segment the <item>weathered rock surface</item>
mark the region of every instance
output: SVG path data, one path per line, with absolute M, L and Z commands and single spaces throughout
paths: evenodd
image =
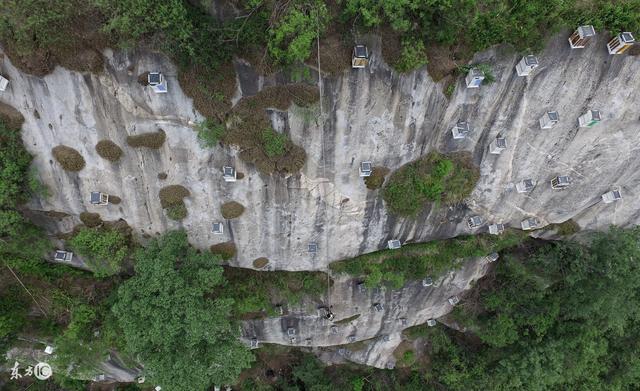
M 555 37 L 538 57 L 541 65 L 528 77 L 517 77 L 514 68 L 522 56 L 493 49 L 476 56 L 475 62 L 490 62 L 496 81 L 477 89 L 467 89 L 460 79 L 450 102 L 423 69 L 403 76 L 392 72 L 381 60 L 378 40 L 368 42 L 373 56 L 367 69 L 345 71 L 340 77 L 323 79 L 323 112 L 293 107 L 287 112 L 271 111 L 274 127 L 284 132 L 307 151 L 308 161 L 300 174 L 287 177 L 261 175 L 238 158 L 235 148 L 201 149 L 189 122 L 203 119 L 179 88 L 175 68 L 166 58 L 156 54 L 106 52 L 105 73 L 98 75 L 82 74 L 59 68 L 43 79 L 19 73 L 6 59 L 1 72 L 12 81 L 0 100 L 18 109 L 24 115 L 23 138 L 45 183 L 52 190 L 50 199 L 32 201 L 32 209 L 60 211 L 77 217 L 82 211 L 99 212 L 104 220 L 124 218 L 140 238 L 157 235 L 171 228 L 185 227 L 193 244 L 201 248 L 233 239 L 239 250 L 231 265 L 251 268 L 254 258 L 268 257 L 272 268 L 290 270 L 323 270 L 330 262 L 383 248 L 387 240 L 420 241 L 453 236 L 467 231 L 463 217 L 475 214 L 518 227 L 522 219 L 534 215 L 545 224 L 574 219 L 584 229 L 601 229 L 611 225 L 637 224 L 640 217 L 640 160 L 636 158 L 640 136 L 640 62 L 637 57 L 607 55 L 606 34 L 602 33 L 582 50 L 570 50 L 564 36 Z M 329 334 L 328 325 L 311 313 L 248 323 L 244 335 L 264 341 L 288 344 L 286 330 L 291 322 L 298 330 L 298 345 L 310 336 L 313 347 L 346 344 L 348 334 L 363 340 L 390 334 L 390 343 L 372 342 L 364 352 L 352 352 L 349 360 L 385 367 L 405 325 L 396 320 L 404 316 L 409 326 L 449 312 L 445 296 L 466 290 L 470 282 L 482 276 L 485 267 L 475 261 L 428 293 L 410 283 L 395 299 L 389 291 L 358 296 L 347 277 L 337 276 L 331 302 L 340 318 L 361 313 L 360 317 L 335 335 Z M 426 211 L 414 221 L 389 215 L 378 192 L 367 190 L 357 172 L 361 160 L 394 169 L 433 150 L 471 152 L 483 175 L 466 205 Z M 192 195 L 184 200 L 190 215 L 180 223 L 168 219 L 160 206 L 158 190 L 173 183 L 187 187 Z M 52 158 L 50 148 L 62 144 L 78 149 L 88 164 L 80 173 L 65 172 Z M 238 99 L 279 81 L 256 75 L 242 61 L 238 61 Z M 134 149 L 126 145 L 126 136 L 162 129 L 168 139 L 160 150 Z M 225 222 L 225 235 L 212 235 L 211 222 L 223 221 L 219 206 L 234 199 L 248 208 L 240 218 Z M 169 94 L 156 94 L 136 82 L 139 73 L 160 69 L 168 80 Z M 102 139 L 110 139 L 124 149 L 124 156 L 115 164 L 100 158 L 93 147 Z M 102 191 L 123 198 L 120 205 L 96 206 L 89 204 L 90 191 Z M 604 121 L 592 128 L 578 128 L 576 119 L 588 109 L 600 109 Z M 466 140 L 452 140 L 450 129 L 459 120 L 468 120 L 475 130 Z M 558 110 L 561 122 L 552 129 L 540 130 L 538 120 L 547 110 Z M 570 175 L 574 184 L 566 191 L 551 190 L 549 180 L 557 174 Z M 224 183 L 221 174 L 222 165 L 234 165 L 246 177 L 234 183 Z M 499 155 L 488 154 L 488 146 L 499 133 L 507 138 L 507 149 Z M 615 187 L 620 187 L 624 200 L 611 204 L 601 203 L 599 195 Z M 537 187 L 529 194 L 517 194 L 513 184 L 526 178 L 537 180 Z M 370 310 L 375 299 L 386 307 L 382 314 Z M 306 251 L 309 242 L 318 242 L 319 250 L 315 256 Z M 323 353 L 327 361 L 339 358 L 335 354 Z M 169 174 L 166 180 L 157 179 L 160 172 Z M 69 229 L 69 218 L 61 228 Z
M 292 308 L 289 313 L 281 317 L 247 321 L 243 327 L 243 335 L 247 342 L 254 338 L 260 342 L 275 343 L 286 345 L 324 347 L 349 344 L 358 341 L 367 341 L 366 347 L 357 351 L 351 351 L 348 346 L 332 349 L 330 353 L 325 352 L 320 356 L 330 363 L 346 359 L 356 362 L 383 368 L 395 363 L 389 359 L 401 340 L 400 331 L 406 328 L 425 323 L 429 319 L 437 319 L 449 313 L 453 307 L 447 300 L 453 296 L 461 297 L 464 292 L 472 287 L 473 283 L 485 275 L 490 264 L 485 257 L 469 260 L 458 270 L 452 271 L 436 280 L 433 286 L 424 287 L 421 281 L 408 282 L 402 289 L 393 290 L 382 287 L 371 289 L 358 287 L 358 281 L 342 275 L 336 278 L 330 292 L 330 298 L 328 302 L 335 317 L 331 322 L 315 312 L 309 313 L 300 309 Z M 375 303 L 383 305 L 378 309 L 374 308 Z M 341 321 L 356 317 L 346 323 Z

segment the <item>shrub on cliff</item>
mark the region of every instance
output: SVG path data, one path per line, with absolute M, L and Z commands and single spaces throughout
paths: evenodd
M 76 150 L 70 147 L 64 145 L 60 145 L 52 148 L 52 153 L 54 157 L 60 164 L 64 170 L 69 171 L 76 172 L 82 170 L 85 166 L 85 161 L 81 154 Z
M 103 158 L 110 161 L 114 162 L 120 159 L 123 153 L 122 149 L 118 145 L 113 142 L 109 140 L 101 140 L 96 144 L 95 148 L 97 153 Z
M 164 143 L 166 139 L 166 133 L 162 130 L 155 132 L 151 132 L 139 134 L 140 135 L 127 136 L 127 141 L 128 145 L 132 147 L 137 148 L 143 147 L 153 149 L 159 149 Z
M 222 216 L 226 219 L 233 219 L 238 217 L 242 215 L 245 209 L 243 205 L 235 201 L 229 201 L 231 202 L 224 203 L 221 207 L 221 212 Z
M 223 260 L 228 260 L 232 258 L 236 255 L 236 245 L 232 242 L 224 242 L 226 243 L 221 243 L 210 246 L 211 253 L 215 255 L 219 255 Z

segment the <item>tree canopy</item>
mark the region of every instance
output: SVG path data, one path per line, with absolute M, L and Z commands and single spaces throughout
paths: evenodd
M 640 360 L 638 356 L 640 329 L 640 272 L 637 261 L 640 257 L 640 227 L 628 230 L 612 228 L 608 233 L 595 234 L 589 246 L 569 241 L 544 245 L 529 256 L 507 256 L 499 263 L 494 283 L 480 290 L 480 301 L 474 305 L 470 305 L 458 315 L 483 342 L 479 345 L 464 338 L 453 338 L 444 332 L 432 337 L 432 352 L 433 378 L 451 390 L 547 390 L 551 389 L 582 390 L 600 389 L 615 390 L 639 389 L 640 383 Z
M 143 363 L 147 377 L 165 389 L 180 391 L 206 390 L 211 385 L 233 384 L 242 369 L 249 367 L 253 356 L 238 339 L 239 329 L 229 320 L 233 299 L 211 298 L 206 296 L 212 289 L 225 283 L 221 267 L 217 265 L 216 258 L 209 253 L 199 253 L 189 245 L 184 231 L 173 231 L 151 242 L 149 246 L 135 253 L 135 275 L 121 285 L 112 309 L 123 332 L 128 352 Z

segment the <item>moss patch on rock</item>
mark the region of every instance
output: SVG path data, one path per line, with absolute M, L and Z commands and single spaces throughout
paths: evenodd
M 269 262 L 268 258 L 264 257 L 262 257 L 255 259 L 253 262 L 253 267 L 257 269 L 261 269 L 265 267 Z
M 96 144 L 95 148 L 98 155 L 107 160 L 114 162 L 120 159 L 123 154 L 123 150 L 119 146 L 113 142 L 109 140 L 101 140 Z
M 228 260 L 232 258 L 236 255 L 237 250 L 235 244 L 232 242 L 224 242 L 226 243 L 221 243 L 210 246 L 210 252 L 216 255 L 220 255 L 223 260 Z
M 241 150 L 240 156 L 244 161 L 254 164 L 259 171 L 266 174 L 277 173 L 294 173 L 300 171 L 306 160 L 306 153 L 302 148 L 294 144 L 288 137 L 272 130 L 266 109 L 287 110 L 293 103 L 304 108 L 319 100 L 319 96 L 317 88 L 302 84 L 293 84 L 270 87 L 263 90 L 257 95 L 241 99 L 231 113 L 227 131 L 222 139 L 223 143 L 238 145 Z
M 63 168 L 64 170 L 68 171 L 77 172 L 83 169 L 86 164 L 84 159 L 80 153 L 76 150 L 70 147 L 64 145 L 60 145 L 53 148 L 52 151 L 53 156 Z
M 96 213 L 84 212 L 82 212 L 79 217 L 82 223 L 86 226 L 90 228 L 96 227 L 100 226 L 103 222 L 101 218 L 100 214 Z
M 180 185 L 171 185 L 162 188 L 159 192 L 159 197 L 163 208 L 169 208 L 169 207 L 183 203 L 183 198 L 190 196 L 189 190 L 184 187 Z
M 238 217 L 242 215 L 245 209 L 243 205 L 235 201 L 225 202 L 221 207 L 221 212 L 222 216 L 226 219 L 233 219 Z
M 179 203 L 172 205 L 167 208 L 166 209 L 167 217 L 173 220 L 178 221 L 182 220 L 187 217 L 188 213 L 188 211 L 182 199 Z
M 371 175 L 364 179 L 365 184 L 368 189 L 373 190 L 381 188 L 384 183 L 386 175 L 391 171 L 387 167 L 374 167 L 372 170 Z
M 137 148 L 141 148 L 141 147 L 153 149 L 160 149 L 166 140 L 166 133 L 162 130 L 158 130 L 160 131 L 154 132 L 142 133 L 142 134 L 130 136 L 127 137 L 127 144 L 132 147 Z

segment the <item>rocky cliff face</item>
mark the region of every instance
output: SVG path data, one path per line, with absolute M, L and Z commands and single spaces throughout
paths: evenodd
M 378 40 L 370 38 L 371 63 L 367 69 L 349 70 L 336 77 L 323 79 L 323 112 L 292 107 L 286 112 L 270 111 L 274 126 L 307 151 L 308 161 L 300 174 L 284 177 L 263 175 L 239 159 L 236 148 L 202 149 L 190 124 L 202 119 L 178 85 L 175 68 L 166 58 L 156 54 L 106 52 L 106 68 L 101 75 L 82 74 L 59 68 L 42 79 L 21 73 L 5 58 L 1 72 L 11 80 L 8 90 L 0 95 L 0 100 L 18 109 L 24 116 L 23 137 L 45 184 L 51 188 L 52 197 L 31 202 L 34 209 L 59 211 L 71 214 L 59 226 L 68 231 L 82 211 L 98 212 L 106 220 L 125 219 L 140 238 L 157 235 L 171 228 L 185 227 L 193 244 L 202 248 L 233 239 L 239 252 L 231 264 L 250 268 L 255 257 L 269 257 L 271 270 L 323 270 L 330 262 L 383 248 L 387 240 L 424 241 L 468 232 L 463 218 L 477 213 L 486 219 L 519 227 L 521 219 L 535 215 L 544 225 L 574 219 L 584 229 L 600 229 L 610 224 L 629 225 L 639 221 L 640 162 L 635 141 L 639 141 L 640 62 L 637 57 L 607 55 L 605 34 L 601 34 L 584 49 L 571 51 L 564 35 L 554 38 L 538 57 L 540 65 L 529 77 L 518 77 L 513 69 L 522 56 L 495 49 L 477 55 L 473 62 L 490 62 L 496 81 L 477 89 L 467 89 L 460 79 L 450 102 L 423 69 L 403 76 L 393 72 L 381 60 Z M 339 334 L 331 334 L 326 323 L 314 314 L 300 314 L 245 324 L 245 336 L 263 341 L 289 344 L 286 329 L 293 323 L 298 333 L 296 344 L 319 346 L 344 344 L 352 333 L 358 341 L 390 334 L 390 342 L 377 339 L 362 352 L 349 353 L 352 360 L 385 367 L 402 329 L 448 313 L 447 296 L 462 292 L 485 271 L 484 261 L 475 260 L 428 290 L 413 282 L 395 295 L 384 291 L 359 294 L 347 277 L 337 277 L 331 300 L 339 319 L 360 313 L 359 319 L 339 327 Z M 443 152 L 470 151 L 481 170 L 481 178 L 466 205 L 428 210 L 416 219 L 401 219 L 388 214 L 378 191 L 368 191 L 357 172 L 361 160 L 394 169 L 436 148 Z M 185 201 L 190 215 L 180 223 L 167 219 L 160 205 L 158 190 L 169 184 L 184 185 L 192 193 Z M 236 61 L 238 88 L 234 101 L 278 82 L 276 78 L 259 77 L 241 60 Z M 83 155 L 88 165 L 78 173 L 65 172 L 51 156 L 51 147 L 61 144 L 73 147 Z M 134 149 L 126 145 L 126 137 L 162 128 L 168 139 L 160 150 Z M 168 94 L 157 94 L 137 83 L 138 74 L 160 69 L 168 80 Z M 94 147 L 100 139 L 110 139 L 126 150 L 120 161 L 113 164 L 99 157 Z M 219 206 L 234 199 L 248 208 L 239 219 L 223 221 Z M 123 198 L 120 205 L 96 206 L 89 204 L 90 191 L 101 191 Z M 602 122 L 591 128 L 578 128 L 577 118 L 589 109 L 601 110 Z M 470 121 L 474 130 L 466 140 L 452 140 L 450 129 L 459 120 Z M 540 130 L 537 120 L 549 110 L 559 111 L 560 121 L 553 129 Z M 222 181 L 222 165 L 233 165 L 246 176 L 233 184 Z M 549 182 L 555 175 L 569 175 L 573 182 L 568 190 L 552 190 Z M 615 187 L 620 188 L 624 199 L 611 205 L 600 202 L 601 194 Z M 498 134 L 506 137 L 507 147 L 500 155 L 489 154 L 488 147 Z M 532 193 L 516 193 L 515 183 L 527 177 L 538 182 Z M 225 235 L 212 235 L 211 223 L 225 221 Z M 320 248 L 314 256 L 306 251 L 309 242 L 317 242 Z M 380 314 L 371 309 L 376 299 L 385 306 Z M 157 179 L 164 171 L 168 179 Z

